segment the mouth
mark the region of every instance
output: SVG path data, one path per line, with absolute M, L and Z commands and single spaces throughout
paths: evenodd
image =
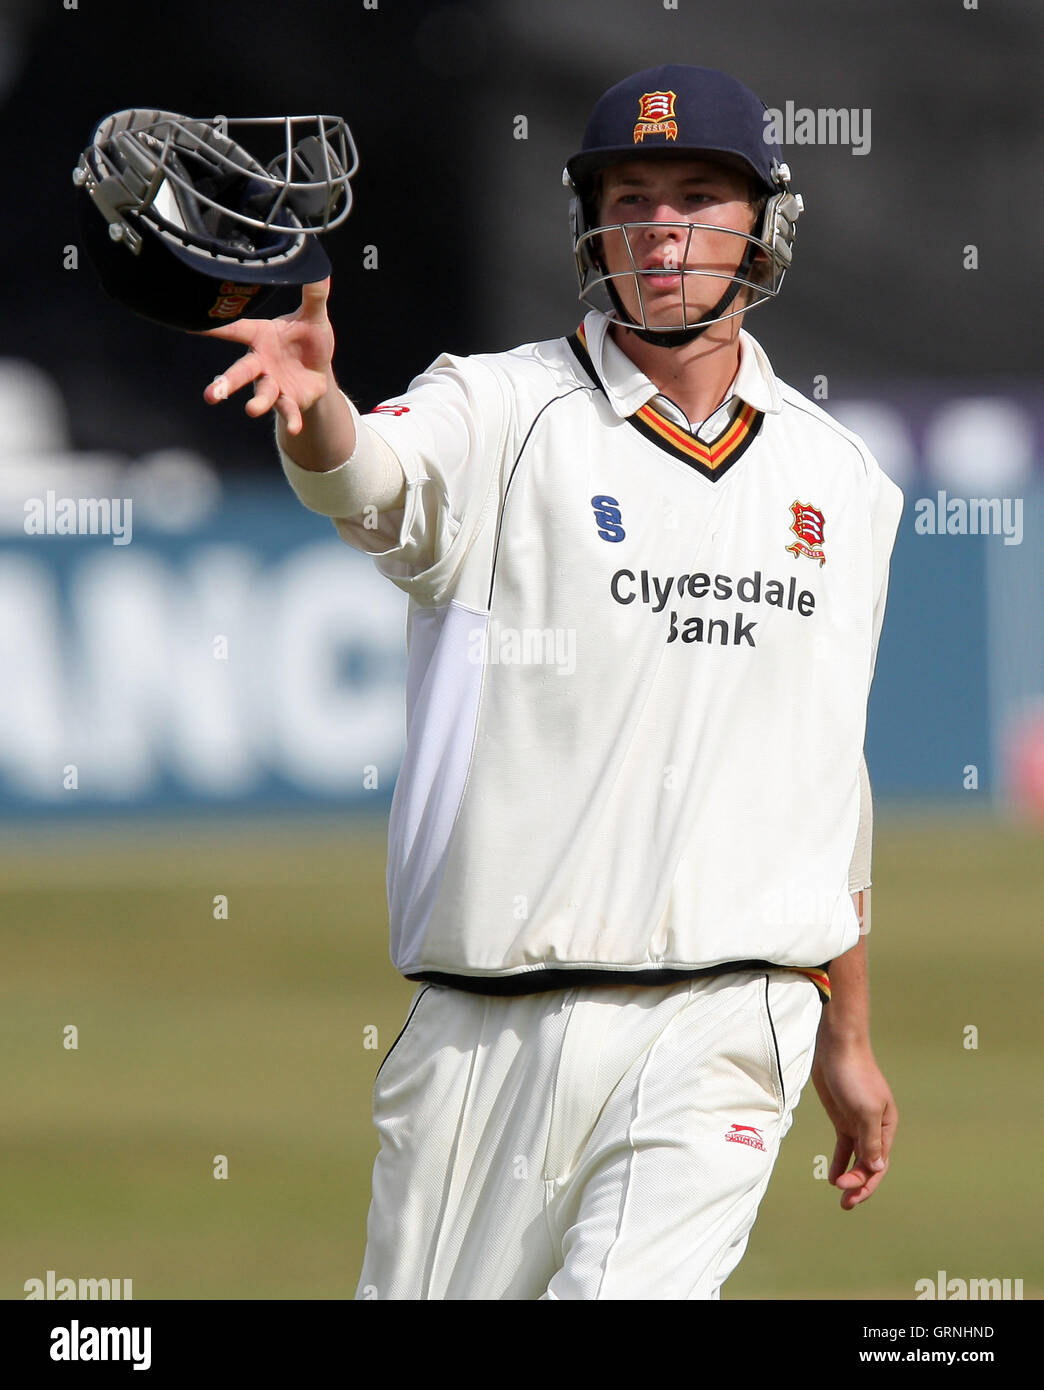
M 672 268 L 665 268 L 662 264 L 652 263 L 642 268 L 640 273 L 648 288 L 654 290 L 665 290 L 678 288 L 682 282 L 682 275 L 680 271 Z

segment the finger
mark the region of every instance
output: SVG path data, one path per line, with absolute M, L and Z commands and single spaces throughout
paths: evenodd
M 259 355 L 253 352 L 247 352 L 223 373 L 214 378 L 204 392 L 204 399 L 211 404 L 219 403 L 259 377 L 262 371 L 262 361 Z
M 835 1185 L 841 1189 L 848 1198 L 861 1201 L 872 1194 L 882 1179 L 889 1165 L 887 1159 L 871 1160 L 857 1153 L 849 1170 L 838 1177 Z M 881 1166 L 873 1166 L 879 1161 Z
M 840 1200 L 840 1205 L 843 1211 L 851 1211 L 866 1200 L 870 1194 L 865 1188 L 861 1188 L 844 1192 Z
M 229 392 L 227 378 L 223 375 L 219 375 L 212 380 L 204 390 L 204 399 L 209 404 L 217 404 L 227 399 Z
M 878 1178 L 879 1174 L 873 1172 L 864 1164 L 857 1161 L 848 1171 L 839 1175 L 835 1185 L 846 1192 L 855 1192 L 866 1186 L 873 1179 Z
M 898 1126 L 898 1115 L 894 1102 L 889 1102 L 882 1123 L 882 1154 L 886 1161 L 889 1159 L 892 1145 Z
M 275 409 L 285 423 L 288 434 L 295 436 L 299 434 L 303 427 L 303 420 L 301 412 L 295 401 L 285 395 L 280 394 L 275 404 Z
M 858 1156 L 857 1165 L 869 1174 L 883 1172 L 887 1165 L 889 1152 L 896 1125 L 897 1117 L 893 1100 L 888 1096 L 883 1102 L 857 1118 L 855 1150 Z
M 271 377 L 260 375 L 255 382 L 253 397 L 246 403 L 245 410 L 248 415 L 256 418 L 270 411 L 275 404 L 280 395 L 278 385 Z
M 849 1188 L 844 1191 L 841 1200 L 841 1205 L 844 1210 L 850 1210 L 869 1199 L 876 1190 L 885 1175 L 885 1170 L 871 1175 L 858 1185 Z
M 840 1177 L 844 1174 L 855 1150 L 851 1139 L 847 1135 L 839 1134 L 828 1172 L 828 1180 L 832 1185 L 837 1185 Z
M 879 1131 L 872 1133 L 863 1151 L 854 1163 L 851 1172 L 859 1181 L 843 1184 L 847 1189 L 842 1198 L 842 1206 L 848 1210 L 868 1199 L 878 1187 L 889 1167 L 891 1146 L 897 1126 L 897 1113 L 893 1101 L 889 1100 L 886 1105 Z
M 303 284 L 302 289 L 302 299 L 300 317 L 303 321 L 317 322 L 326 317 L 326 306 L 329 295 L 331 283 L 331 277 L 327 276 L 324 280 Z

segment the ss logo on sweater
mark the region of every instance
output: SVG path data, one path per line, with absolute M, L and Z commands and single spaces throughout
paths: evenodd
M 611 542 L 618 542 L 625 538 L 625 532 L 622 523 L 622 515 L 618 501 L 614 498 L 603 495 L 596 495 L 591 500 L 595 518 L 598 523 L 598 535 L 604 540 Z

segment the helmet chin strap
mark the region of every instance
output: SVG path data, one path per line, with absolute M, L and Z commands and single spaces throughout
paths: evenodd
M 612 278 L 606 280 L 606 289 L 617 311 L 625 322 L 624 326 L 638 338 L 655 346 L 673 348 L 685 345 L 704 333 L 713 323 L 718 321 L 733 301 L 741 288 L 740 277 L 745 278 L 752 266 L 758 248 L 751 242 L 748 246 L 738 267 L 732 282 L 716 304 L 699 319 L 696 324 L 686 329 L 665 331 L 647 329 L 635 324 L 619 297 Z

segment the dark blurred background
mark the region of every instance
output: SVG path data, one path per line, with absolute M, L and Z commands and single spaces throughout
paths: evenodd
M 5 0 L 0 100 L 5 138 L 2 311 L 7 348 L 52 372 L 68 402 L 74 444 L 136 451 L 157 437 L 219 456 L 222 471 L 270 468 L 264 446 L 233 410 L 208 411 L 198 401 L 202 384 L 225 350 L 161 332 L 102 302 L 88 272 L 63 272 L 61 246 L 75 240 L 69 172 L 100 117 L 140 103 L 203 116 L 325 111 L 347 116 L 361 153 L 356 210 L 327 244 L 335 264 L 333 305 L 344 385 L 367 406 L 395 392 L 438 353 L 498 350 L 572 329 L 577 315 L 561 170 L 600 91 L 630 71 L 670 60 L 724 68 L 746 81 L 769 105 L 871 109 L 870 152 L 816 145 L 789 149 L 795 185 L 806 198 L 795 269 L 780 301 L 747 323 L 773 354 L 778 373 L 802 389 L 824 371 L 838 393 L 873 382 L 909 386 L 928 379 L 1031 386 L 1040 368 L 1039 190 L 1034 176 L 1044 157 L 1039 101 L 1044 11 L 1029 2 L 990 0 L 979 12 L 929 0 L 846 6 L 823 0 L 783 6 L 764 0 L 716 6 L 685 0 L 669 10 L 659 1 L 430 3 L 408 0 L 330 4 L 184 0 L 163 8 L 92 0 L 71 11 L 26 0 Z M 361 247 L 379 247 L 380 271 L 363 270 Z M 980 271 L 962 269 L 962 248 L 978 246 Z M 528 140 L 513 138 L 515 115 L 528 119 Z

